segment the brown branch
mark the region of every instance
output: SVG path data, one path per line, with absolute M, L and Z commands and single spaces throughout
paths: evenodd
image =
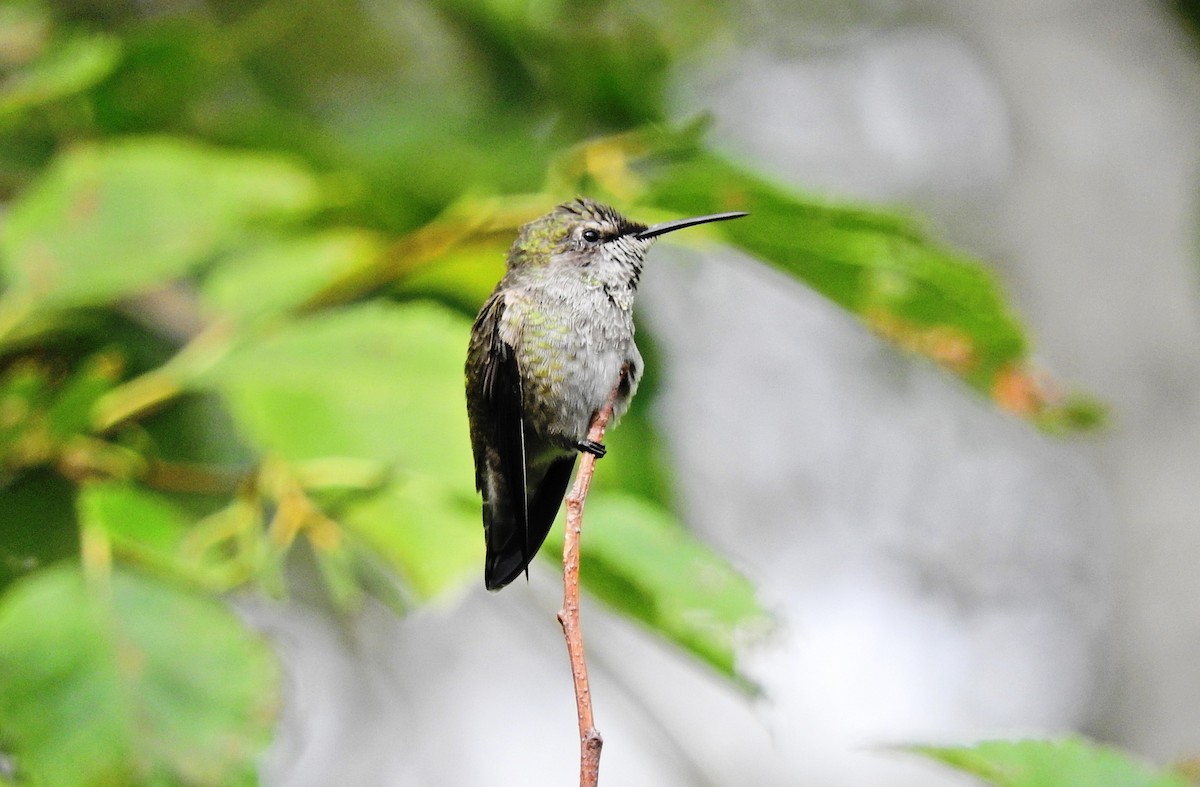
M 597 456 L 584 451 L 574 485 L 566 500 L 567 512 L 563 559 L 564 600 L 558 618 L 564 633 L 572 672 L 577 708 L 581 749 L 580 787 L 597 787 L 599 763 L 603 740 L 594 723 L 584 646 L 579 621 L 579 593 L 580 541 L 583 509 L 590 486 Z M 595 443 L 601 442 L 620 390 L 625 381 L 627 371 L 622 369 L 621 375 L 606 404 L 594 417 L 587 439 Z

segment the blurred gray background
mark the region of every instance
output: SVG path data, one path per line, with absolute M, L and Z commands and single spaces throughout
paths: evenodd
M 639 306 L 642 322 L 663 344 L 665 385 L 655 408 L 679 469 L 679 506 L 693 526 L 755 580 L 781 625 L 767 641 L 748 643 L 744 662 L 765 693 L 755 701 L 591 602 L 584 607 L 598 726 L 605 736 L 602 783 L 618 785 L 954 785 L 968 782 L 887 748 L 897 742 L 965 742 L 993 736 L 1054 735 L 1078 729 L 1164 763 L 1200 752 L 1200 318 L 1197 285 L 1200 83 L 1195 44 L 1162 3 L 1127 0 L 866 0 L 793 4 L 767 0 L 747 4 L 746 24 L 701 61 L 682 66 L 673 92 L 679 118 L 710 106 L 718 148 L 805 192 L 909 207 L 946 240 L 993 263 L 1031 328 L 1045 369 L 1111 403 L 1115 422 L 1100 436 L 1055 440 L 998 412 L 928 364 L 886 346 L 831 304 L 751 262 L 662 245 L 652 253 Z M 562 785 L 576 780 L 578 748 L 566 655 L 555 619 L 561 586 L 550 563 L 540 563 L 526 583 L 494 596 L 478 589 L 402 620 L 377 608 L 347 628 L 309 607 L 252 604 L 245 613 L 280 644 L 289 676 L 284 728 L 264 772 L 273 785 Z

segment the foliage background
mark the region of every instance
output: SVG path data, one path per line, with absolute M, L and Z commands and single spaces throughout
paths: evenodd
M 253 781 L 280 702 L 278 667 L 269 650 L 209 596 L 251 588 L 347 619 L 368 642 L 375 599 L 419 619 L 417 606 L 434 598 L 449 606 L 477 579 L 480 542 L 464 439 L 459 366 L 468 318 L 498 275 L 503 251 L 517 224 L 581 189 L 614 201 L 641 217 L 749 207 L 756 220 L 705 234 L 797 277 L 901 348 L 926 356 L 1005 408 L 1056 432 L 1095 424 L 1101 411 L 1033 373 L 1026 337 L 988 272 L 949 250 L 910 218 L 798 196 L 717 152 L 669 88 L 679 69 L 764 25 L 722 4 L 645 6 L 615 2 L 580 10 L 564 3 L 446 2 L 371 4 L 5 4 L 0 185 L 7 206 L 1 238 L 5 289 L 0 311 L 4 358 L 4 605 L 0 613 L 0 724 L 12 779 L 34 774 L 49 783 Z M 674 484 L 648 412 L 654 381 L 618 434 L 590 520 L 588 589 L 750 690 L 754 676 L 737 668 L 735 644 L 765 618 L 748 582 L 683 528 L 670 511 Z M 844 17 L 799 16 L 833 31 L 871 18 L 869 4 Z M 480 648 L 482 626 L 463 625 L 454 648 Z M 717 111 L 715 137 L 736 150 L 737 134 Z M 276 749 L 276 774 L 305 774 Z M 245 601 L 251 618 L 287 613 Z

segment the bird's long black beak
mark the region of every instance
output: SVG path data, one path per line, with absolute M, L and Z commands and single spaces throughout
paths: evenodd
M 670 232 L 705 223 L 729 220 L 749 215 L 745 212 L 726 212 L 722 213 L 674 220 L 657 224 L 637 233 L 635 237 L 644 240 L 651 239 Z

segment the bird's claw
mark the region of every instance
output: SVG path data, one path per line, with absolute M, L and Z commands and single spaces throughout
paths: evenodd
M 606 454 L 607 450 L 605 445 L 599 442 L 588 440 L 583 440 L 576 443 L 576 447 L 581 451 L 589 453 L 598 458 L 603 458 Z

